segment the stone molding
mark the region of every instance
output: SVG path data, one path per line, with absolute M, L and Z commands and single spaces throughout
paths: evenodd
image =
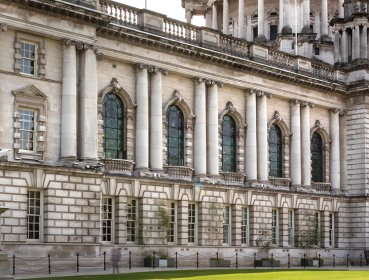
M 301 108 L 302 107 L 307 107 L 307 106 L 311 108 L 314 108 L 315 106 L 315 104 L 311 102 L 305 101 L 300 101 Z
M 59 41 L 61 46 L 70 46 L 74 45 L 75 46 L 77 50 L 81 51 L 89 49 L 93 50 L 98 60 L 101 60 L 103 56 L 103 54 L 100 49 L 100 48 L 93 44 L 88 43 L 81 41 L 74 40 L 72 39 L 64 38 Z
M 8 28 L 8 25 L 5 23 L 0 23 L 0 32 L 6 32 Z
M 222 88 L 224 84 L 223 83 L 223 82 L 210 79 L 206 78 L 198 77 L 194 77 L 193 80 L 198 82 L 199 83 L 205 83 L 206 86 L 208 86 L 216 85 L 220 88 Z
M 256 94 L 256 97 L 260 97 L 265 96 L 268 98 L 271 98 L 272 96 L 272 94 L 268 92 L 261 90 L 251 89 L 250 92 L 252 94 Z

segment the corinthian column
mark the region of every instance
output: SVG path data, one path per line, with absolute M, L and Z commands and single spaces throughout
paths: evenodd
M 258 0 L 258 37 L 261 36 L 265 36 L 264 29 L 264 0 Z
M 148 74 L 147 67 L 139 63 L 136 67 L 136 101 L 137 105 L 136 116 L 136 142 L 135 149 L 136 159 L 136 170 L 148 171 L 149 145 L 149 127 L 148 116 L 149 112 L 148 95 Z
M 200 176 L 205 176 L 207 172 L 206 160 L 207 156 L 206 141 L 206 87 L 203 79 L 196 78 L 194 79 L 195 87 L 195 112 L 196 118 L 194 126 L 194 163 L 195 175 Z
M 244 29 L 245 21 L 244 23 L 245 13 L 244 15 L 245 11 L 244 2 L 246 0 L 239 0 L 238 11 L 238 37 L 240 38 L 244 38 Z
M 218 83 L 212 81 L 208 89 L 207 110 L 208 115 L 207 118 L 207 132 L 208 137 L 207 141 L 208 153 L 208 175 L 213 176 L 219 176 L 219 142 L 218 137 L 219 139 L 218 116 Z
M 162 77 L 163 73 L 167 74 L 166 70 L 159 69 L 155 67 L 150 67 L 148 71 L 152 72 L 151 79 L 151 92 L 150 115 L 150 167 L 152 171 L 157 171 L 161 172 L 163 169 L 163 149 L 162 145 L 163 141 L 162 137 L 163 133 L 162 120 Z
M 223 0 L 223 32 L 224 34 L 228 34 L 229 32 L 229 9 L 228 0 Z
M 271 98 L 271 95 L 267 93 L 259 91 L 258 94 L 259 97 L 257 101 L 257 135 L 258 143 L 257 145 L 258 157 L 257 161 L 258 165 L 258 179 L 262 182 L 268 180 L 268 150 L 267 127 L 267 97 Z
M 297 186 L 301 185 L 301 139 L 300 116 L 300 101 L 296 100 L 291 103 L 290 109 L 291 113 L 291 155 L 290 166 L 291 182 L 292 186 Z
M 246 142 L 246 155 L 245 159 L 246 171 L 246 177 L 248 181 L 256 181 L 258 177 L 257 176 L 257 125 L 256 118 L 257 120 L 256 109 L 256 91 L 252 90 L 247 96 L 246 103 L 246 121 L 247 125 Z
M 360 29 L 359 25 L 357 25 L 351 30 L 353 30 L 352 45 L 352 60 L 360 58 Z
M 321 37 L 324 35 L 328 35 L 328 5 L 327 0 L 321 0 Z
M 342 52 L 341 50 L 342 56 L 342 61 L 343 63 L 347 63 L 348 61 L 348 35 L 346 29 L 343 29 L 342 34 Z
M 338 0 L 338 6 L 339 18 L 344 18 L 344 10 L 343 3 L 344 5 L 344 0 Z
M 83 61 L 84 63 L 82 68 L 81 93 L 79 108 L 81 108 L 80 117 L 80 134 L 81 138 L 79 142 L 80 144 L 80 158 L 86 161 L 96 161 L 98 156 L 97 153 L 97 86 L 97 67 L 96 56 L 92 46 L 87 46 L 87 48 L 83 54 Z
M 212 29 L 218 30 L 218 25 L 217 10 L 216 1 L 214 1 L 212 5 Z
M 306 187 L 311 185 L 311 153 L 310 142 L 311 144 L 310 137 L 310 106 L 313 106 L 307 102 L 302 103 L 301 116 L 301 142 L 302 170 L 302 185 Z
M 332 189 L 332 191 L 336 191 L 336 192 L 340 190 L 340 181 L 341 183 L 340 174 L 340 133 L 339 114 L 339 110 L 334 109 L 330 111 L 330 127 L 331 141 L 332 139 L 331 145 L 330 168 L 330 178 Z
M 60 43 L 63 45 L 63 66 L 62 89 L 62 96 L 61 100 L 62 104 L 61 113 L 61 159 L 68 160 L 75 160 L 77 156 L 77 77 L 76 72 L 77 67 L 76 60 L 76 46 L 69 40 L 64 40 Z
M 310 0 L 303 0 L 303 28 L 308 28 L 310 31 Z
M 365 25 L 363 25 L 362 29 L 362 33 L 360 43 L 361 43 L 360 50 L 360 58 L 368 58 L 368 47 L 367 26 Z

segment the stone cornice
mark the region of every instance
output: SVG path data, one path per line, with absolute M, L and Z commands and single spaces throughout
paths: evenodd
M 234 55 L 229 55 L 225 53 L 203 48 L 199 46 L 178 41 L 174 41 L 155 34 L 143 34 L 140 30 L 128 29 L 126 30 L 124 26 L 111 26 L 107 27 L 103 27 L 98 30 L 98 34 L 105 37 L 112 37 L 117 40 L 125 41 L 134 43 L 135 45 L 139 44 L 153 48 L 159 48 L 161 51 L 166 50 L 179 53 L 181 55 L 218 64 L 224 67 L 230 67 L 242 71 L 246 71 L 260 75 L 263 75 L 269 78 L 312 88 L 318 88 L 330 93 L 341 94 L 345 94 L 346 90 L 346 86 L 341 83 L 338 83 L 293 72 L 290 70 L 280 69 L 266 63 L 256 62 L 244 57 L 238 57 Z

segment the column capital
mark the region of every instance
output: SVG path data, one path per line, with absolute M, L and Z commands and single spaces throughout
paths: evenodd
M 140 71 L 145 70 L 143 69 L 148 69 L 149 66 L 145 64 L 141 63 L 137 63 L 136 65 L 135 63 L 135 68 Z
M 298 99 L 293 99 L 295 100 L 291 100 L 290 102 L 295 105 L 301 105 L 302 101 Z
M 337 108 L 332 108 L 330 109 L 329 110 L 329 111 L 335 114 L 340 113 L 341 109 Z
M 201 83 L 205 83 L 205 79 L 201 77 L 193 77 L 193 80 L 198 83 L 201 84 Z
M 256 94 L 257 97 L 261 97 L 266 96 L 267 98 L 271 98 L 272 96 L 272 94 L 268 92 L 260 90 L 251 89 L 251 92 L 249 93 L 253 93 Z
M 82 41 L 75 40 L 73 39 L 65 38 L 60 40 L 60 45 L 64 46 L 69 46 L 73 45 L 76 46 L 77 50 L 82 50 L 91 49 L 95 51 L 98 49 L 94 44 L 87 43 Z
M 307 101 L 300 101 L 301 108 L 302 107 L 307 107 L 314 108 L 315 106 L 316 105 L 312 103 Z
M 147 65 L 148 72 L 151 73 L 155 73 L 160 72 L 164 75 L 167 75 L 168 74 L 168 70 L 164 68 L 162 68 L 155 66 L 149 65 L 148 67 Z
M 5 23 L 0 23 L 0 32 L 4 32 L 7 31 L 8 25 Z

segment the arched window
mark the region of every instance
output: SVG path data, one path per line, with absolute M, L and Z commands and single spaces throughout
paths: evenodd
M 312 136 L 311 145 L 311 163 L 312 181 L 315 182 L 323 182 L 323 165 L 324 167 L 323 160 L 323 141 L 321 136 L 318 132 L 314 132 Z
M 227 172 L 236 172 L 236 126 L 235 122 L 232 117 L 226 115 L 226 116 L 223 117 L 222 124 L 222 171 Z
M 270 167 L 270 171 L 269 175 L 275 177 L 279 177 L 279 178 L 283 177 L 282 170 L 282 133 L 280 128 L 276 125 L 272 124 L 270 127 L 269 136 L 269 155 Z
M 170 166 L 184 166 L 184 119 L 182 111 L 177 107 L 172 105 L 168 107 L 167 114 L 167 164 Z
M 122 102 L 118 96 L 112 93 L 109 93 L 104 96 L 103 103 L 103 109 L 104 131 L 104 151 L 106 159 L 125 159 L 126 155 L 124 147 L 124 122 L 123 124 L 124 107 Z

